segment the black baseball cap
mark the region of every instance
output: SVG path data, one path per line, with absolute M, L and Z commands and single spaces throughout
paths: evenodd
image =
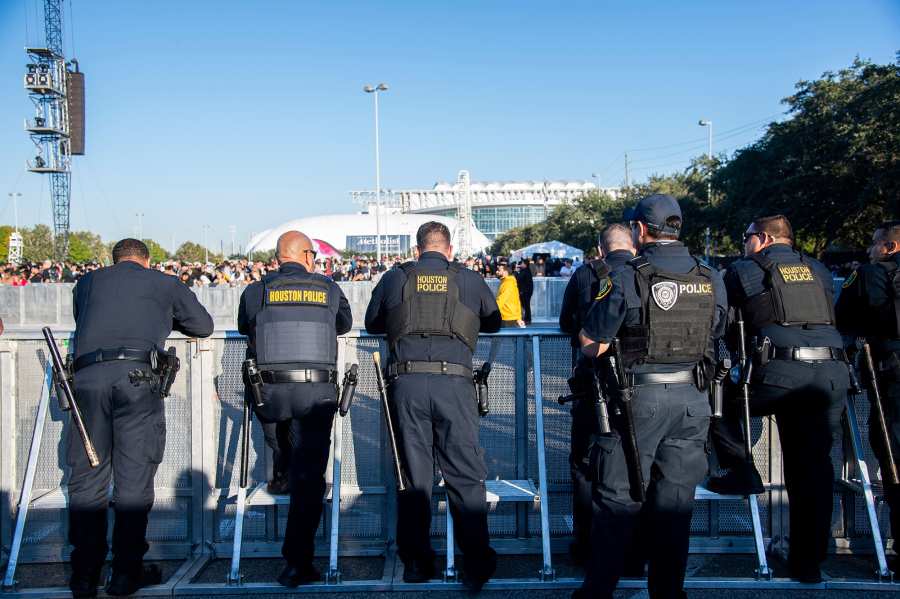
M 636 206 L 625 211 L 624 216 L 624 221 L 639 221 L 644 223 L 650 228 L 658 232 L 676 235 L 680 234 L 680 228 L 676 228 L 666 224 L 667 219 L 673 217 L 682 218 L 682 213 L 676 198 L 666 194 L 653 194 L 640 200 Z

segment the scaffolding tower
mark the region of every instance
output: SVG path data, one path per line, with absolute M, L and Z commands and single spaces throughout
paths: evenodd
M 25 121 L 25 128 L 36 148 L 36 156 L 27 162 L 28 171 L 49 175 L 54 229 L 54 240 L 57 257 L 64 257 L 67 253 L 70 218 L 71 148 L 69 115 L 67 100 L 67 88 L 70 72 L 63 53 L 62 0 L 44 0 L 44 13 L 45 47 L 29 47 L 25 49 L 29 59 L 23 83 L 34 106 L 34 117 Z M 71 64 L 77 71 L 77 64 L 74 60 Z

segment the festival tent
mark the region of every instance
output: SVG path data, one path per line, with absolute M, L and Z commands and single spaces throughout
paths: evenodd
M 530 258 L 536 254 L 549 254 L 551 258 L 570 259 L 579 261 L 583 260 L 584 254 L 582 250 L 558 241 L 550 241 L 530 245 L 512 252 L 509 260 L 518 261 L 524 258 Z

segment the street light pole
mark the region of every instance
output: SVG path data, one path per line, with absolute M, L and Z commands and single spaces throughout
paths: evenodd
M 136 216 L 138 220 L 138 233 L 137 238 L 142 241 L 143 239 L 143 232 L 142 221 L 144 214 L 142 213 L 136 213 Z
M 374 117 L 375 139 L 375 158 L 376 180 L 376 258 L 378 263 L 381 263 L 381 211 L 382 206 L 381 189 L 380 158 L 379 108 L 378 101 L 379 92 L 387 91 L 388 87 L 385 83 L 380 83 L 376 86 L 367 85 L 363 88 L 366 93 L 372 93 L 374 96 Z
M 14 222 L 15 232 L 18 233 L 18 207 L 17 209 L 18 202 L 18 198 L 22 197 L 22 192 L 11 192 L 7 195 L 12 199 L 14 210 Z
M 598 195 L 601 193 L 600 176 L 596 173 L 592 173 L 591 177 L 596 180 L 597 189 Z
M 708 191 L 708 204 L 712 204 L 711 184 L 712 168 L 712 149 L 713 123 L 709 120 L 701 119 L 698 124 L 701 126 L 708 128 L 708 156 L 709 167 L 707 191 Z

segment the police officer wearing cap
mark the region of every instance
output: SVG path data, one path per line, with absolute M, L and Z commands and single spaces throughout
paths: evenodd
M 581 330 L 582 352 L 589 358 L 605 357 L 614 338 L 618 337 L 626 371 L 625 382 L 633 390 L 632 409 L 636 441 L 647 502 L 636 501 L 628 471 L 621 418 L 610 409 L 612 433 L 594 437 L 592 471 L 595 475 L 592 553 L 583 586 L 574 596 L 610 598 L 625 567 L 626 554 L 633 549 L 639 516 L 648 545 L 645 549 L 649 564 L 649 591 L 651 597 L 682 597 L 695 488 L 708 471 L 705 447 L 711 409 L 702 383 L 704 363 L 711 354 L 712 340 L 721 336 L 726 318 L 725 290 L 720 275 L 699 262 L 678 239 L 682 226 L 682 213 L 676 200 L 669 195 L 653 195 L 643 198 L 625 217 L 630 220 L 638 256 L 610 275 L 611 285 L 597 296 Z
M 790 543 L 788 564 L 791 577 L 799 581 L 812 583 L 821 581 L 820 565 L 825 558 L 830 540 L 833 505 L 833 467 L 830 455 L 834 434 L 839 431 L 840 419 L 849 385 L 849 374 L 841 337 L 835 326 L 832 275 L 823 264 L 793 249 L 793 229 L 785 216 L 777 215 L 754 219 L 744 235 L 744 257 L 728 266 L 725 276 L 729 305 L 741 311 L 746 324 L 748 352 L 755 361 L 750 391 L 752 416 L 774 415 L 778 428 L 784 466 L 785 483 L 790 505 Z M 739 463 L 748 459 L 740 441 L 725 443 L 715 439 L 730 428 L 724 426 L 713 438 L 720 461 L 738 472 L 738 478 L 746 475 L 748 467 Z M 736 422 L 740 408 L 731 403 L 722 420 Z M 724 485 L 712 480 L 710 489 L 727 491 L 732 488 L 726 481 Z M 731 426 L 738 439 L 743 439 L 740 426 Z M 735 450 L 737 455 L 729 455 L 729 449 Z
M 398 494 L 397 544 L 406 582 L 425 582 L 434 576 L 434 553 L 430 542 L 431 506 L 435 461 L 443 474 L 459 547 L 465 555 L 464 584 L 476 591 L 490 578 L 496 566 L 496 554 L 489 544 L 485 485 L 486 469 L 479 438 L 479 423 L 471 363 L 479 332 L 497 332 L 502 322 L 493 294 L 480 275 L 452 261 L 449 229 L 439 222 L 423 223 L 417 233 L 418 261 L 405 263 L 386 272 L 374 290 L 365 318 L 368 333 L 386 333 L 390 353 L 387 375 L 401 462 L 408 480 L 407 490 Z
M 130 595 L 141 587 L 162 582 L 158 566 L 144 566 L 143 557 L 149 547 L 146 541 L 148 515 L 154 500 L 154 477 L 164 453 L 166 430 L 161 367 L 170 358 L 160 350 L 173 329 L 191 337 L 208 337 L 213 331 L 213 320 L 193 293 L 175 278 L 149 268 L 150 255 L 147 246 L 137 239 L 122 239 L 112 249 L 114 265 L 87 273 L 74 288 L 73 309 L 76 326 L 74 337 L 74 393 L 86 427 L 101 464 L 92 469 L 76 434 L 69 432 L 67 456 L 70 473 L 68 484 L 69 514 L 69 540 L 72 545 L 70 589 L 75 597 L 95 597 L 100 573 L 108 552 L 107 533 L 108 489 L 112 478 L 115 521 L 112 538 L 112 574 L 105 591 L 111 595 Z
M 894 456 L 900 456 L 900 221 L 883 222 L 874 232 L 869 252 L 870 263 L 860 267 L 844 281 L 836 306 L 837 325 L 840 332 L 855 337 L 864 337 L 871 347 Z M 900 540 L 900 485 L 886 484 L 884 491 L 889 506 L 892 537 Z M 883 438 L 874 432 L 877 428 L 870 424 L 870 443 L 881 464 L 882 473 L 887 471 L 886 454 Z M 898 572 L 898 559 L 895 555 L 890 566 L 893 571 Z
M 276 250 L 279 270 L 248 286 L 241 296 L 238 317 L 238 331 L 248 336 L 247 357 L 254 359 L 262 377 L 262 406 L 253 406 L 261 421 L 268 423 L 290 421 L 290 434 L 293 448 L 290 460 L 290 505 L 282 550 L 286 565 L 277 579 L 280 584 L 291 587 L 320 580 L 320 574 L 313 565 L 315 533 L 320 522 L 326 485 L 325 478 L 333 419 L 337 408 L 336 384 L 337 336 L 350 330 L 352 325 L 351 309 L 339 286 L 329 278 L 314 272 L 316 254 L 308 237 L 297 231 L 288 231 L 279 237 Z M 251 389 L 246 389 L 246 401 L 252 401 Z
M 597 249 L 601 258 L 587 262 L 578 268 L 569 280 L 565 290 L 559 317 L 559 328 L 570 336 L 573 349 L 573 369 L 580 368 L 572 374 L 575 381 L 583 381 L 592 375 L 593 361 L 581 356 L 579 335 L 589 309 L 600 292 L 609 286 L 609 272 L 618 270 L 634 257 L 635 251 L 630 229 L 625 225 L 616 223 L 606 226 L 600 233 Z M 576 562 L 584 563 L 590 553 L 590 537 L 592 512 L 591 483 L 586 462 L 591 436 L 597 432 L 591 401 L 578 399 L 573 402 L 569 461 L 572 484 L 574 542 L 569 548 Z M 578 389 L 583 393 L 589 389 Z

